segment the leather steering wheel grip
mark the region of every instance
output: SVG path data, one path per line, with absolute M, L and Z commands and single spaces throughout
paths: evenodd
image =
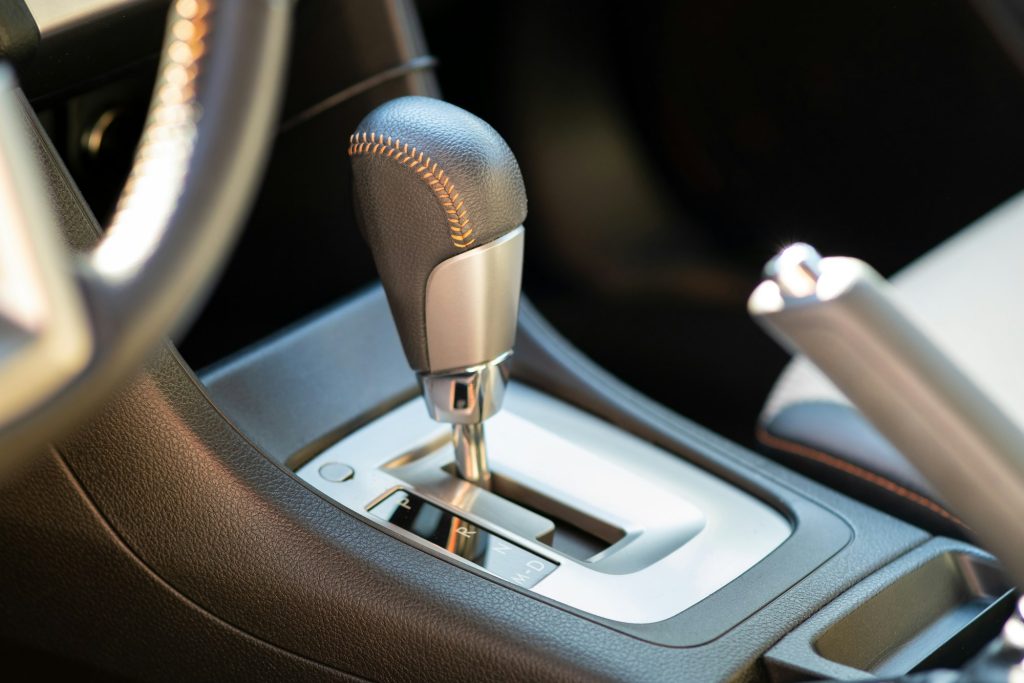
M 433 269 L 444 261 L 501 238 L 522 224 L 527 214 L 526 194 L 518 164 L 507 144 L 489 124 L 462 109 L 438 99 L 410 96 L 388 101 L 367 115 L 350 138 L 349 155 L 352 161 L 354 204 L 359 228 L 370 247 L 411 367 L 420 373 L 429 369 L 426 334 L 425 305 L 427 282 Z
M 10 424 L 0 424 L 0 453 L 6 458 L 33 452 L 92 415 L 105 398 L 131 375 L 164 336 L 190 322 L 213 284 L 243 226 L 264 169 L 274 137 L 287 62 L 294 0 L 174 0 L 171 4 L 150 111 L 128 181 L 121 194 L 113 222 L 94 247 L 74 260 L 74 277 L 89 317 L 93 354 L 85 368 Z M 45 178 L 31 163 L 21 172 L 31 174 L 42 188 Z

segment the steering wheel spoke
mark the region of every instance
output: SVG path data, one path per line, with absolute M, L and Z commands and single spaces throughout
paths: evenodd
M 16 80 L 10 67 L 0 64 L 0 388 L 0 429 L 42 404 L 53 393 L 73 380 L 88 364 L 94 345 L 94 341 L 68 251 L 59 234 L 43 193 L 45 182 L 38 166 L 26 143 L 28 128 L 18 101 Z
M 273 140 L 288 49 L 293 0 L 175 0 L 170 3 L 166 31 L 147 122 L 111 224 L 92 251 L 72 258 L 59 233 L 59 226 L 47 203 L 47 184 L 27 143 L 33 134 L 11 69 L 0 63 L 0 464 L 35 450 L 81 420 L 136 369 L 164 336 L 186 324 L 198 309 L 237 238 L 259 182 Z

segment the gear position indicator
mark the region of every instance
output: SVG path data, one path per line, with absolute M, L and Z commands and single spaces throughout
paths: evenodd
M 458 517 L 454 514 L 404 490 L 397 490 L 369 510 L 372 514 L 413 534 L 444 550 L 470 561 L 501 578 L 526 588 L 531 588 L 558 567 L 556 563 L 532 553 L 479 526 Z

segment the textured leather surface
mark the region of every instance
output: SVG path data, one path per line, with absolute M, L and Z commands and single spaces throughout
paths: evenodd
M 520 372 L 541 378 L 555 392 L 731 480 L 754 477 L 775 482 L 835 511 L 855 530 L 854 540 L 831 560 L 740 625 L 705 646 L 683 649 L 660 647 L 620 633 L 504 587 L 401 542 L 336 508 L 257 451 L 225 421 L 175 355 L 165 350 L 140 379 L 105 410 L 103 416 L 61 447 L 68 464 L 127 547 L 177 591 L 228 623 L 274 645 L 339 670 L 378 680 L 481 680 L 713 680 L 754 677 L 758 655 L 816 609 L 863 576 L 925 540 L 924 533 L 868 509 L 743 450 L 644 399 L 587 362 L 551 332 L 540 329 L 537 337 L 521 345 Z M 537 319 L 526 326 L 538 331 Z
M 298 680 L 321 681 L 357 680 L 259 640 L 207 612 L 168 585 L 135 557 L 112 531 L 59 457 L 52 450 L 33 461 L 15 480 L 6 480 L 0 491 L 0 576 L 3 580 L 3 597 L 0 601 L 0 635 L 6 639 L 89 664 L 126 680 L 209 681 Z M 37 671 L 16 671 L 17 662 L 5 661 L 0 668 L 9 680 L 39 680 Z
M 352 138 L 353 191 L 357 221 L 372 251 L 411 366 L 418 371 L 428 371 L 424 304 L 427 278 L 439 262 L 497 239 L 522 224 L 528 211 L 525 190 L 517 162 L 503 139 L 484 121 L 455 106 L 433 98 L 406 96 L 381 105 L 363 119 Z
M 1024 252 L 1024 194 L 1015 196 L 891 278 L 904 307 L 937 344 L 1018 424 L 1024 425 L 1024 363 L 1019 352 L 1024 346 L 1024 308 L 1018 299 L 1024 288 L 1024 273 L 1019 256 Z M 794 467 L 813 476 L 819 476 L 844 491 L 936 532 L 963 535 L 964 530 L 950 520 L 941 499 L 909 462 L 852 407 L 847 399 L 807 360 L 799 357 L 786 368 L 772 391 L 761 417 L 761 440 L 768 449 Z M 823 410 L 829 411 L 827 422 L 822 422 Z
M 748 680 L 763 677 L 757 655 L 858 579 L 924 541 L 925 534 L 738 447 L 649 401 L 597 368 L 557 334 L 527 304 L 522 312 L 515 373 L 520 377 L 734 481 L 752 476 L 822 504 L 843 517 L 855 533 L 853 541 L 830 561 L 724 636 L 695 648 L 665 648 L 632 638 L 514 591 L 420 551 L 340 511 L 262 453 L 214 405 L 181 361 L 166 347 L 139 378 L 93 422 L 64 444 L 65 476 L 56 462 L 45 476 L 25 478 L 22 492 L 0 491 L 0 571 L 4 628 L 31 644 L 95 662 L 132 677 L 159 680 L 245 679 L 316 680 L 344 671 L 377 680 Z M 317 351 L 295 349 L 298 372 L 276 377 L 300 387 L 318 372 L 335 380 L 308 387 L 309 392 L 359 392 L 370 378 L 344 373 Z M 339 434 L 346 426 L 344 414 L 332 425 L 325 410 L 304 435 Z M 294 666 L 287 652 L 329 668 Z M 287 447 L 304 442 L 300 429 L 288 431 Z M 391 364 L 404 364 L 393 341 Z M 70 496 L 74 470 L 82 492 Z M 274 410 L 269 396 L 261 408 Z M 205 629 L 207 619 L 221 627 Z
M 278 462 L 296 467 L 345 434 L 420 393 L 416 377 L 402 360 L 402 350 L 387 303 L 383 302 L 380 287 L 375 286 L 301 325 L 258 344 L 202 373 L 202 381 L 218 406 L 261 451 Z
M 378 285 L 280 337 L 254 347 L 219 370 L 204 375 L 204 383 L 218 407 L 269 457 L 297 468 L 332 441 L 319 435 L 339 436 L 339 423 L 349 432 L 374 417 L 377 411 L 367 414 L 365 401 L 378 400 L 381 406 L 391 406 L 416 394 L 415 376 L 405 365 L 383 291 Z M 771 502 L 796 528 L 786 541 L 755 567 L 692 608 L 656 624 L 633 625 L 602 621 L 614 629 L 649 641 L 670 646 L 686 646 L 707 642 L 726 632 L 823 564 L 850 541 L 851 531 L 847 524 L 821 507 L 769 485 L 755 477 L 741 477 L 738 482 L 756 496 Z M 524 330 L 537 331 L 544 327 L 524 298 Z M 344 360 L 335 359 L 331 353 L 341 342 L 354 344 Z M 520 375 L 532 368 L 529 354 L 519 362 Z M 287 444 L 300 444 L 312 438 L 311 445 L 295 451 Z M 341 377 L 351 377 L 356 387 L 348 387 Z

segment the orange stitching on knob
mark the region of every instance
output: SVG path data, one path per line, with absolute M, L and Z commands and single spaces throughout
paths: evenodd
M 466 209 L 454 184 L 441 168 L 421 151 L 395 138 L 375 133 L 357 132 L 350 136 L 349 156 L 372 155 L 394 160 L 411 170 L 433 190 L 448 218 L 450 237 L 454 246 L 461 249 L 471 246 L 476 240 L 472 237 L 473 229 Z

